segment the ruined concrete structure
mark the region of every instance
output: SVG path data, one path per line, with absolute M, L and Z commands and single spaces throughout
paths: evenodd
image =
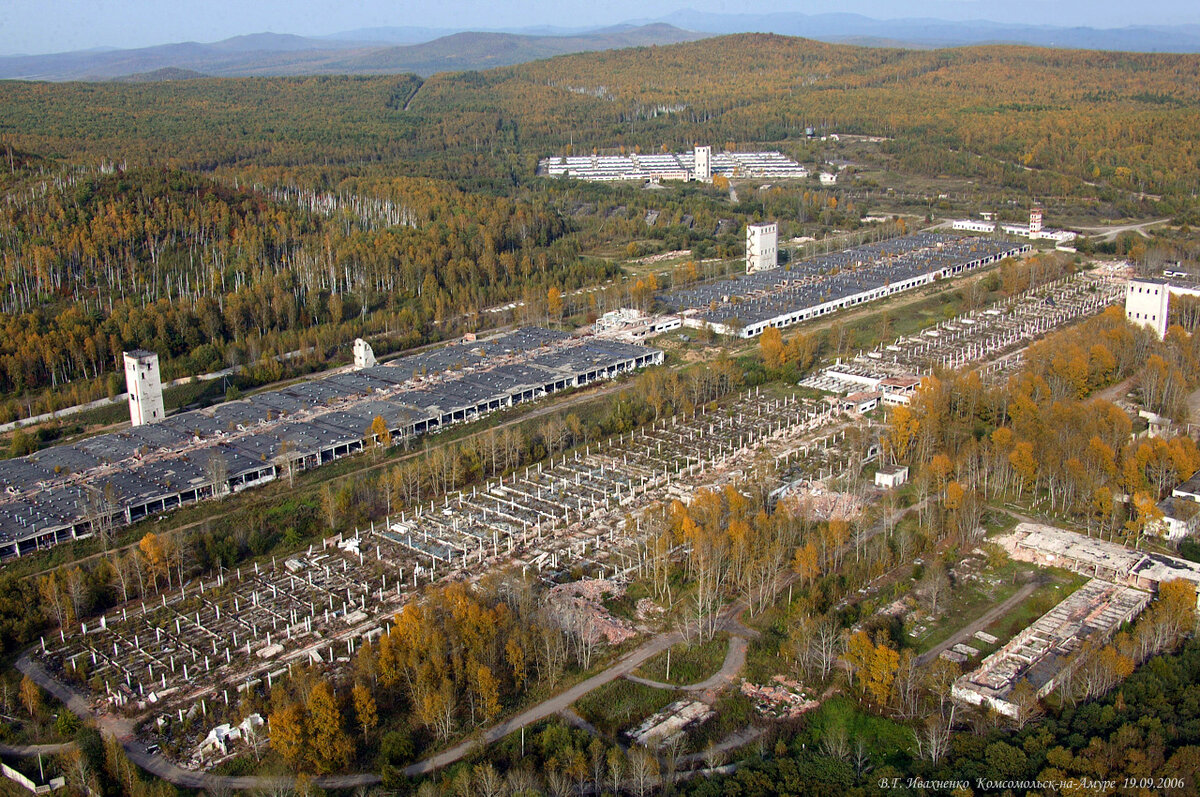
M 1033 694 L 1040 698 L 1054 690 L 1080 661 L 1071 657 L 1087 641 L 1103 643 L 1121 626 L 1136 617 L 1152 598 L 1148 592 L 1094 578 L 1037 620 L 1000 649 L 983 660 L 977 669 L 957 679 L 951 692 L 955 699 L 974 705 L 987 705 L 1006 716 L 1017 717 L 1021 708 L 1013 692 L 1022 681 L 1028 682 Z

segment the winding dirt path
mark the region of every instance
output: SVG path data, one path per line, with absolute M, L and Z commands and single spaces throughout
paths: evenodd
M 128 719 L 96 712 L 83 695 L 72 687 L 57 680 L 26 652 L 16 663 L 16 668 L 28 676 L 79 716 L 93 719 L 102 733 L 116 736 L 133 762 L 149 772 L 176 785 L 196 789 L 224 789 L 235 790 L 289 788 L 296 782 L 292 776 L 226 776 L 183 769 L 158 753 L 151 754 L 135 736 L 133 723 Z M 552 716 L 572 712 L 571 706 L 586 694 L 621 677 L 628 676 L 641 664 L 685 639 L 679 631 L 662 632 L 626 654 L 604 670 L 576 685 L 446 750 L 406 767 L 402 773 L 409 778 L 426 775 L 460 760 L 481 745 L 485 746 L 527 726 Z M 745 598 L 738 598 L 719 611 L 713 624 L 715 630 L 730 633 L 730 643 L 722 668 L 707 680 L 684 688 L 701 691 L 707 698 L 732 681 L 744 665 L 749 639 L 759 633 L 741 624 L 741 617 L 750 607 Z M 375 772 L 316 777 L 311 784 L 324 789 L 346 789 L 380 784 L 383 780 Z M 774 594 L 778 595 L 800 576 L 788 570 L 776 580 Z M 881 520 L 867 533 L 868 540 L 882 532 L 886 525 Z M 892 520 L 918 509 L 923 503 L 896 511 Z M 1011 599 L 990 612 L 998 616 L 1009 608 Z M 732 737 L 728 749 L 737 745 Z M 619 389 L 619 384 L 607 389 Z M 844 549 L 851 550 L 851 542 Z
M 661 689 L 705 693 L 706 698 L 713 696 L 723 687 L 733 682 L 745 663 L 748 641 L 745 635 L 738 634 L 730 637 L 726 654 L 721 668 L 711 676 L 703 681 L 689 685 L 678 685 L 661 682 L 635 675 L 631 673 L 624 676 L 627 680 L 647 686 Z

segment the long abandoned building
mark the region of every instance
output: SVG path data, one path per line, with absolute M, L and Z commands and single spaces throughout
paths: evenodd
M 373 442 L 369 431 L 374 419 L 381 416 L 394 440 L 415 436 L 561 390 L 589 384 L 663 362 L 663 352 L 642 346 L 598 339 L 578 339 L 566 333 L 536 328 L 524 328 L 482 341 L 466 341 L 393 360 L 386 364 L 338 373 L 207 409 L 180 413 L 162 421 L 43 450 L 25 457 L 0 462 L 0 558 L 9 558 L 194 502 L 272 481 L 286 472 L 313 468 L 361 450 Z
M 757 336 L 769 327 L 785 327 L 970 271 L 1030 251 L 1030 245 L 988 239 L 926 233 L 918 233 L 810 258 L 785 266 L 664 292 L 657 297 L 669 311 L 681 314 L 685 327 L 710 328 L 719 333 L 749 339 Z
M 1200 593 L 1200 564 L 1168 555 L 1131 549 L 1121 544 L 1046 525 L 1022 522 L 1011 533 L 996 539 L 1014 559 L 1041 565 L 1060 567 L 1115 583 L 1156 592 L 1162 582 L 1179 579 L 1190 581 Z
M 987 705 L 1006 716 L 1018 717 L 1022 705 L 1014 692 L 1023 680 L 1029 684 L 1032 694 L 1040 698 L 1052 692 L 1069 674 L 1079 660 L 1072 657 L 1086 642 L 1101 643 L 1110 638 L 1121 625 L 1132 620 L 1146 607 L 1151 597 L 1146 591 L 1093 578 L 1051 609 L 1000 649 L 985 658 L 977 669 L 957 679 L 952 689 L 953 698 L 972 705 Z
M 829 409 L 797 396 L 769 397 L 750 389 L 715 408 L 663 418 L 637 430 L 594 443 L 445 496 L 290 555 L 228 569 L 110 609 L 103 615 L 45 636 L 32 654 L 56 677 L 90 690 L 90 698 L 144 720 L 154 720 L 157 732 L 188 734 L 188 720 L 228 711 L 244 690 L 269 691 L 293 666 L 319 662 L 336 668 L 349 666 L 355 649 L 387 630 L 396 611 L 426 584 L 443 579 L 473 578 L 500 566 L 552 578 L 575 569 L 603 577 L 636 567 L 644 509 L 674 500 L 688 500 L 697 488 L 735 482 L 756 470 L 764 457 L 813 470 L 828 468 L 839 455 L 828 442 L 841 422 Z
M 1054 690 L 1082 660 L 1076 655 L 1087 641 L 1097 645 L 1108 640 L 1122 625 L 1138 617 L 1162 583 L 1179 578 L 1200 587 L 1200 564 L 1170 556 L 1132 550 L 1120 544 L 1055 527 L 1022 521 L 1011 532 L 995 538 L 1012 559 L 1044 566 L 1060 567 L 1091 577 L 1089 581 L 984 660 L 977 669 L 957 679 L 952 690 L 953 698 L 972 705 L 987 705 L 1006 716 L 1017 717 L 1022 705 L 1014 690 L 1023 682 L 1028 683 L 1032 694 L 1040 698 Z
M 655 181 L 668 180 L 709 182 L 713 176 L 780 179 L 789 178 L 804 179 L 810 174 L 805 167 L 776 151 L 735 153 L 723 152 L 712 153 L 710 147 L 698 147 L 696 151 L 680 153 L 572 156 L 543 158 L 539 163 L 537 173 L 544 176 L 573 178 L 590 181 Z
M 1124 293 L 1124 280 L 1110 275 L 1081 272 L 1064 277 L 988 307 L 972 310 L 910 335 L 903 336 L 810 375 L 800 382 L 801 386 L 842 395 L 866 391 L 876 393 L 884 404 L 905 404 L 910 400 L 921 377 L 929 375 L 939 368 L 956 368 L 976 364 L 984 381 L 1001 381 L 1024 361 L 1024 349 L 1041 335 L 1111 306 Z

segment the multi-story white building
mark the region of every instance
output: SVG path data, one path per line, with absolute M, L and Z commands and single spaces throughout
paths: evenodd
M 1161 339 L 1165 337 L 1169 322 L 1169 302 L 1172 295 L 1200 296 L 1200 285 L 1193 283 L 1183 283 L 1176 278 L 1149 277 L 1132 279 L 1127 286 L 1125 312 L 1127 320 L 1150 329 Z
M 1034 207 L 1030 213 L 1028 224 L 1000 224 L 999 228 L 1004 234 L 1028 238 L 1032 240 L 1051 240 L 1058 244 L 1064 244 L 1074 240 L 1078 235 L 1071 231 L 1047 229 L 1043 227 L 1043 210 L 1039 207 Z M 967 219 L 952 220 L 951 225 L 953 230 L 993 234 L 998 227 L 993 214 L 983 213 L 983 220 Z
M 694 162 L 693 179 L 697 181 L 706 182 L 712 182 L 711 146 L 696 146 L 694 149 Z
M 709 181 L 717 174 L 727 178 L 760 179 L 803 179 L 809 176 L 808 168 L 776 151 L 731 153 L 727 152 L 713 153 L 710 146 L 697 146 L 691 152 L 613 155 L 565 156 L 544 158 L 538 164 L 538 174 L 551 177 L 565 177 L 593 181 L 613 181 L 636 180 L 641 181 L 686 180 Z
M 369 343 L 361 338 L 359 338 L 354 341 L 353 347 L 354 367 L 357 370 L 375 367 L 377 363 L 373 350 Z
M 952 229 L 959 231 L 967 231 L 981 233 L 991 233 L 995 231 L 996 225 L 994 221 L 986 220 L 962 219 L 952 221 Z
M 166 417 L 157 354 L 146 350 L 135 350 L 123 353 L 131 422 L 132 426 L 137 426 L 159 422 Z
M 746 273 L 753 273 L 776 268 L 778 264 L 777 242 L 778 238 L 778 228 L 777 223 L 747 224 L 746 241 Z

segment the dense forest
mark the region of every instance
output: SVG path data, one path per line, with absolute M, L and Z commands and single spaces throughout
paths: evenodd
M 442 73 L 422 82 L 412 77 L 331 77 L 207 80 L 154 84 L 3 84 L 0 129 L 9 145 L 36 152 L 132 163 L 174 164 L 202 169 L 248 165 L 343 164 L 464 179 L 519 180 L 531 174 L 538 155 L 618 148 L 682 148 L 693 142 L 783 142 L 803 138 L 805 127 L 889 137 L 892 154 L 917 173 L 964 175 L 1054 196 L 1109 188 L 1184 198 L 1200 187 L 1195 113 L 1200 58 L 1193 55 L 1111 53 L 997 46 L 921 51 L 843 46 L 769 35 L 736 35 L 677 45 L 574 55 L 484 72 Z
M 165 379 L 208 373 L 230 365 L 252 365 L 260 383 L 286 374 L 278 356 L 306 351 L 322 362 L 357 336 L 368 335 L 381 353 L 507 321 L 546 322 L 548 290 L 557 290 L 566 314 L 597 313 L 628 302 L 637 282 L 605 282 L 619 273 L 611 260 L 584 254 L 609 247 L 625 258 L 662 250 L 691 251 L 694 259 L 680 279 L 698 279 L 709 272 L 695 261 L 738 254 L 741 219 L 781 218 L 786 230 L 808 225 L 858 227 L 862 207 L 810 186 L 775 187 L 736 207 L 715 187 L 692 186 L 667 196 L 630 187 L 562 186 L 538 182 L 507 191 L 464 191 L 445 179 L 356 175 L 344 166 L 317 172 L 258 166 L 219 176 L 156 167 L 55 168 L 42 158 L 15 159 L 0 221 L 0 393 L 12 397 L 0 409 L 0 418 L 9 419 L 121 392 L 119 352 L 140 346 L 160 353 Z M 486 308 L 515 302 L 513 314 L 480 313 Z M 894 235 L 893 225 L 875 225 L 865 236 Z
M 377 179 L 369 186 L 354 186 L 358 203 L 311 191 L 234 187 L 187 171 L 141 168 L 25 178 L 0 211 L 0 392 L 12 393 L 117 375 L 121 350 L 140 347 L 156 350 L 166 362 L 164 377 L 188 375 L 257 360 L 263 354 L 336 347 L 359 333 L 387 331 L 402 345 L 420 342 L 433 332 L 431 325 L 554 285 L 572 288 L 602 280 L 611 273 L 606 263 L 579 260 L 570 246 L 555 246 L 569 229 L 567 218 L 543 203 L 467 194 L 443 182 L 414 178 Z
M 358 335 L 384 335 L 383 351 L 432 340 L 481 323 L 470 318 L 487 306 L 516 301 L 524 321 L 546 320 L 545 297 L 551 287 L 566 297 L 566 313 L 602 312 L 607 305 L 630 300 L 634 282 L 576 300 L 571 291 L 616 277 L 617 266 L 589 255 L 607 250 L 625 258 L 656 251 L 691 250 L 696 261 L 737 255 L 743 221 L 779 219 L 787 236 L 857 228 L 872 204 L 871 191 L 781 185 L 732 203 L 721 186 L 684 186 L 666 193 L 534 178 L 537 158 L 552 153 L 683 148 L 698 140 L 722 146 L 775 146 L 816 167 L 821 148 L 805 138 L 804 129 L 883 136 L 882 156 L 906 174 L 968 177 L 1003 189 L 1103 203 L 1152 202 L 1154 211 L 1186 215 L 1197 187 L 1197 57 L 984 47 L 923 52 L 842 46 L 748 34 L 679 45 L 568 56 L 489 71 L 414 77 L 329 77 L 199 80 L 152 84 L 0 83 L 0 279 L 0 393 L 9 397 L 0 414 L 10 419 L 120 392 L 114 368 L 119 350 L 139 346 L 159 351 L 169 378 L 257 362 L 262 382 L 285 373 L 269 356 L 308 350 L 326 358 Z M 988 97 L 1024 98 L 996 105 Z
M 1126 322 L 1120 309 L 1111 308 L 1100 316 L 1030 346 L 1024 368 L 1001 389 L 987 388 L 974 372 L 931 377 L 912 407 L 898 407 L 892 414 L 885 446 L 894 461 L 922 463 L 921 493 L 938 499 L 948 523 L 973 528 L 964 515 L 986 501 L 1006 497 L 1032 502 L 1051 512 L 1067 514 L 1097 533 L 1139 545 L 1162 516 L 1156 504 L 1200 468 L 1200 452 L 1191 436 L 1136 436 L 1127 412 L 1093 392 L 1126 379 L 1142 405 L 1165 416 L 1186 416 L 1185 396 L 1198 382 L 1197 337 L 1174 326 L 1162 343 Z

